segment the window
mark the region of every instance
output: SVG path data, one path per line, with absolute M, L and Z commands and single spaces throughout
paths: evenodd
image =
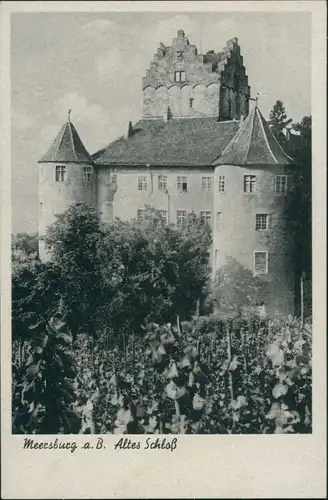
M 189 101 L 189 107 L 192 108 L 193 108 L 194 98 L 190 98 Z
M 138 179 L 138 190 L 142 191 L 143 190 L 147 190 L 147 180 L 146 176 L 139 176 Z
M 168 211 L 163 209 L 162 209 L 160 210 L 159 211 L 160 216 L 162 220 L 166 225 L 168 222 Z
M 216 215 L 216 230 L 219 231 L 221 227 L 221 212 L 217 212 Z
M 112 183 L 117 183 L 117 172 L 111 169 L 107 169 L 107 178 L 106 182 L 111 184 Z
M 256 214 L 256 231 L 264 231 L 268 230 L 268 214 Z
M 177 51 L 177 61 L 181 62 L 183 59 L 183 51 Z
M 177 210 L 177 226 L 183 226 L 186 222 L 187 219 L 186 210 Z
M 104 202 L 103 205 L 103 221 L 106 222 L 112 221 L 113 217 L 112 218 L 113 213 L 112 208 L 112 203 L 108 202 Z
M 161 191 L 167 191 L 167 176 L 161 175 L 159 175 L 158 178 L 158 189 Z
M 212 190 L 212 177 L 208 177 L 210 176 L 206 177 L 202 177 L 202 189 L 203 191 L 207 191 L 211 192 Z
M 244 178 L 244 193 L 252 193 L 256 191 L 257 185 L 257 179 L 255 175 L 245 175 Z
M 175 71 L 174 76 L 174 81 L 177 82 L 185 82 L 186 80 L 186 78 L 185 71 Z
M 288 182 L 288 176 L 284 175 L 276 175 L 275 180 L 275 194 L 283 194 L 283 195 L 287 194 Z
M 225 192 L 225 176 L 219 176 L 218 181 L 218 192 L 222 193 Z
M 41 201 L 39 204 L 39 215 L 42 216 L 43 208 L 43 204 Z
M 64 182 L 66 177 L 66 166 L 57 165 L 55 168 L 56 181 L 59 182 Z
M 255 251 L 254 256 L 254 274 L 257 275 L 264 275 L 268 273 L 268 253 L 265 251 Z
M 84 167 L 84 181 L 87 182 L 91 182 L 92 176 L 92 167 L 88 166 L 86 167 Z
M 204 222 L 202 223 L 206 223 L 210 224 L 211 222 L 211 211 L 201 211 L 200 214 L 201 220 Z
M 178 176 L 177 179 L 177 187 L 178 191 L 183 192 L 187 192 L 187 177 L 185 176 Z
M 140 222 L 144 219 L 145 209 L 137 209 L 137 218 L 138 222 Z

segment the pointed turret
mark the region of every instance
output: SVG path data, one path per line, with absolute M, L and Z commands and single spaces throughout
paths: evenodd
M 221 156 L 214 162 L 214 165 L 236 165 L 240 166 L 247 165 L 270 165 L 275 164 L 288 165 L 296 162 L 286 154 L 271 131 L 265 119 L 256 105 L 242 124 L 238 132 L 223 152 Z
M 47 153 L 39 160 L 39 234 L 40 238 L 39 247 L 39 252 L 40 258 L 45 260 L 49 258 L 50 254 L 46 250 L 43 239 L 48 227 L 55 222 L 57 213 L 58 215 L 68 209 L 72 205 L 78 203 L 85 203 L 90 206 L 96 206 L 96 174 L 94 170 L 94 163 L 82 142 L 74 126 L 70 120 L 70 109 L 68 115 L 68 120 L 62 127 Z
M 38 162 L 40 163 L 57 162 L 63 162 L 67 163 L 71 162 L 78 163 L 93 163 L 92 159 L 83 144 L 73 124 L 68 117 L 68 121 L 63 126 L 49 149 Z

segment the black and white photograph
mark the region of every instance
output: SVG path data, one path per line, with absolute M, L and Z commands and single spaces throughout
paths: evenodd
M 113 436 L 111 450 L 143 450 L 174 455 L 181 435 L 242 436 L 311 436 L 313 432 L 313 344 L 314 289 L 313 280 L 314 189 L 313 136 L 312 17 L 310 11 L 253 10 L 194 11 L 190 2 L 180 11 L 126 8 L 106 12 L 83 8 L 64 12 L 12 12 L 10 16 L 11 253 L 11 369 L 10 432 L 27 452 L 34 450 L 66 450 L 66 455 L 76 456 L 81 438 L 100 453 L 109 434 Z

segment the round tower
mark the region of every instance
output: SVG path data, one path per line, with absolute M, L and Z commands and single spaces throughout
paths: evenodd
M 71 205 L 75 203 L 85 203 L 91 206 L 96 206 L 96 179 L 94 168 L 93 161 L 83 144 L 74 126 L 70 120 L 70 110 L 68 116 L 68 121 L 64 124 L 47 153 L 39 160 L 39 255 L 42 260 L 46 260 L 49 256 L 46 252 L 44 243 L 42 239 L 46 232 L 48 226 L 54 222 L 57 214 L 64 212 Z
M 215 192 L 213 198 L 213 279 L 219 268 L 230 260 L 233 269 L 238 270 L 247 269 L 262 280 L 264 287 L 260 301 L 269 313 L 277 311 L 287 314 L 294 314 L 295 300 L 295 275 L 294 244 L 288 214 L 288 203 L 295 170 L 295 162 L 282 149 L 256 105 L 249 115 L 241 124 L 238 132 L 223 152 L 219 159 L 214 162 L 214 178 Z

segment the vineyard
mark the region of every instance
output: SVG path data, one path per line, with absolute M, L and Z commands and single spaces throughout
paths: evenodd
M 35 325 L 32 338 L 22 346 L 15 342 L 13 356 L 13 433 L 148 434 L 235 434 L 308 433 L 312 432 L 311 411 L 311 332 L 294 319 L 277 319 L 263 321 L 256 317 L 245 319 L 223 320 L 210 315 L 175 324 L 148 324 L 141 338 L 130 335 L 124 346 L 111 346 L 108 337 L 100 335 L 97 339 L 81 334 L 74 341 L 65 323 L 54 317 L 46 324 Z

